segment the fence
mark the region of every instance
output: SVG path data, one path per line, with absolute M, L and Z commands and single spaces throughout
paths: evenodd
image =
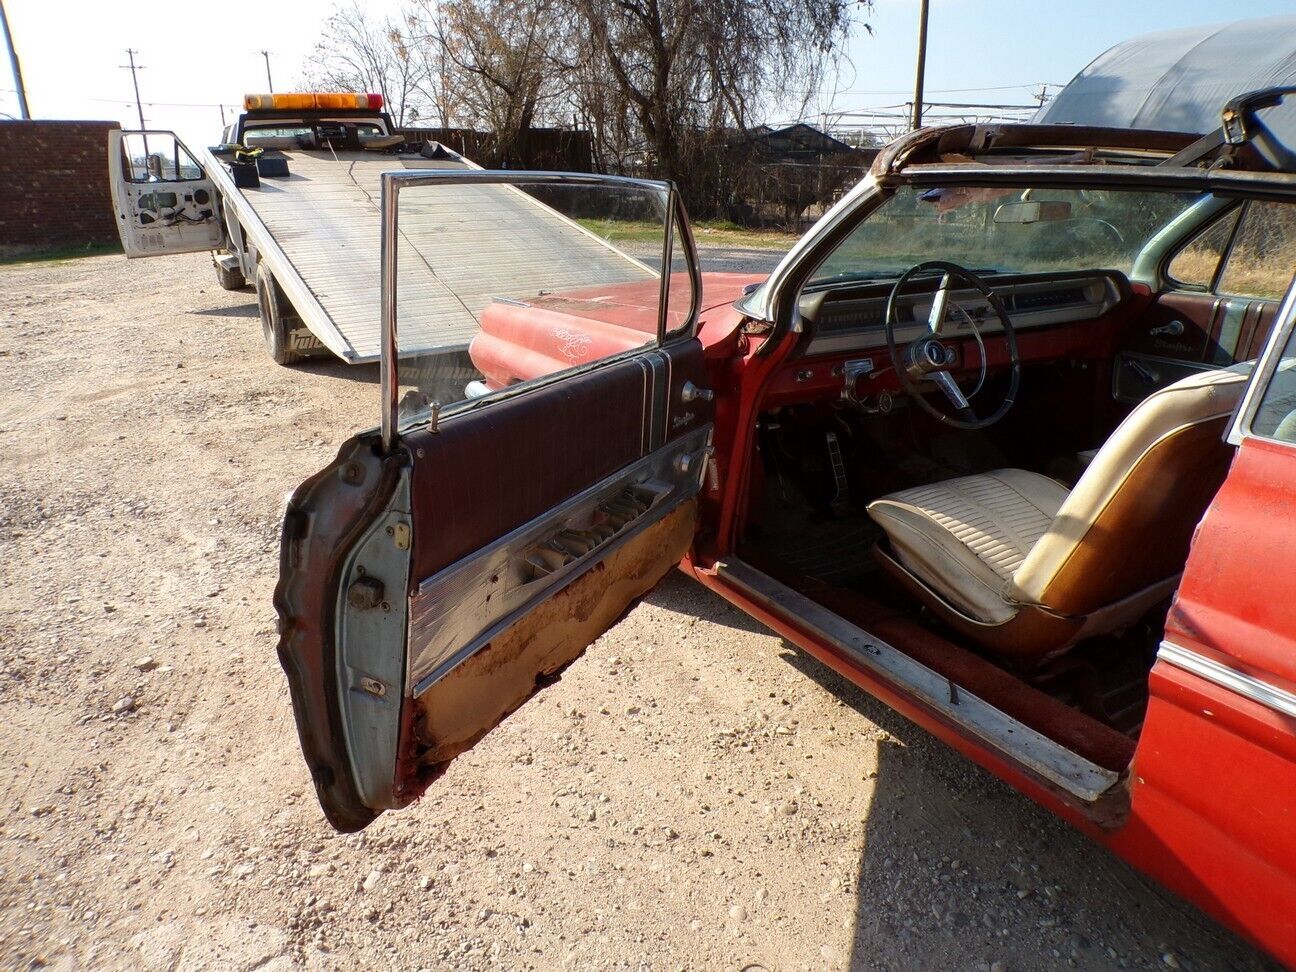
M 460 128 L 404 128 L 399 131 L 412 143 L 437 142 L 487 168 L 530 169 L 587 172 L 593 171 L 592 154 L 592 136 L 588 131 L 552 128 L 534 128 L 509 136 Z

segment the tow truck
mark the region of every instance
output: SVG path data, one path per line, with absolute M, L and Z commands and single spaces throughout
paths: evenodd
M 410 146 L 384 110 L 380 93 L 301 92 L 245 95 L 243 113 L 223 131 L 220 145 L 191 150 L 171 131 L 112 131 L 109 138 L 109 179 L 118 228 L 126 257 L 135 258 L 211 250 L 218 284 L 229 291 L 255 286 L 266 347 L 273 360 L 286 366 L 329 353 L 350 364 L 376 362 L 380 355 L 379 295 L 382 217 L 379 186 L 381 173 L 395 169 L 473 171 L 481 166 L 437 143 Z M 651 276 L 640 263 L 525 191 L 483 194 L 467 186 L 453 197 L 438 197 L 439 211 L 423 213 L 399 234 L 413 264 L 401 284 L 402 340 L 412 355 L 435 348 L 439 353 L 438 373 L 456 375 L 455 360 L 466 363 L 467 345 L 479 326 L 462 293 L 453 294 L 438 282 L 439 273 L 457 271 L 457 261 L 469 260 L 480 269 L 480 288 L 493 288 L 497 265 L 490 238 L 479 231 L 485 220 L 540 251 L 561 250 L 619 280 L 624 270 Z

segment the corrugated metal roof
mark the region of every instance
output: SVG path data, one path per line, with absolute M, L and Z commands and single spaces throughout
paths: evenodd
M 1296 16 L 1283 15 L 1208 26 L 1177 29 L 1143 35 L 1111 47 L 1080 72 L 1032 121 L 1043 123 L 1062 123 L 1204 133 L 1220 127 L 1220 111 L 1226 102 L 1237 95 L 1267 87 L 1296 84 Z M 1290 102 L 1259 115 L 1287 144 L 1296 144 L 1296 103 Z

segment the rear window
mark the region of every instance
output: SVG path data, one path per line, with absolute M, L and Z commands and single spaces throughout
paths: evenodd
M 275 139 L 287 139 L 312 136 L 312 127 L 308 125 L 292 125 L 294 126 L 257 127 L 245 129 L 244 138 L 244 144 L 253 145 L 260 141 Z

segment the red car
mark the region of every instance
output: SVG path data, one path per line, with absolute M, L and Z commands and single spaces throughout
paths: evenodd
M 1059 126 L 958 127 L 915 132 L 884 149 L 866 178 L 806 234 L 768 278 L 700 274 L 684 215 L 669 185 L 599 176 L 401 171 L 386 174 L 381 427 L 348 440 L 334 462 L 295 491 L 285 518 L 277 608 L 300 739 L 327 819 L 347 831 L 415 800 L 460 755 L 545 685 L 675 566 L 1287 963 L 1296 965 L 1296 599 L 1289 569 L 1296 546 L 1296 298 L 1296 176 L 1249 139 L 1263 123 L 1247 106 L 1220 137 Z M 401 287 L 414 263 L 428 268 L 481 328 L 469 345 L 403 356 Z M 506 212 L 521 199 L 551 222 L 552 246 L 524 243 L 506 265 L 473 262 L 475 235 L 522 234 Z M 408 246 L 396 220 L 438 219 L 444 254 Z M 429 199 L 467 187 L 492 206 L 449 217 Z

